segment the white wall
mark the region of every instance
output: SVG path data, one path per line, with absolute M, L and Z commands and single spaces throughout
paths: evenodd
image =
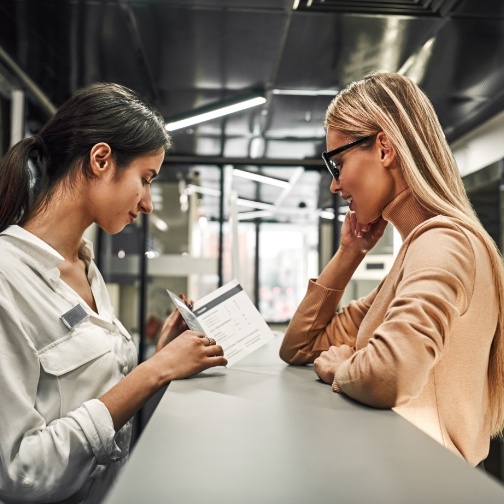
M 450 146 L 462 176 L 476 171 L 504 158 L 504 112 L 495 116 L 485 123 L 460 139 L 455 142 Z

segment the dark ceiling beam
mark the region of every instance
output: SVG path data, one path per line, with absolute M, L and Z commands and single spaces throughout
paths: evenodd
M 142 68 L 145 73 L 147 82 L 152 96 L 153 103 L 157 105 L 161 103 L 160 95 L 154 80 L 153 73 L 149 64 L 139 31 L 135 15 L 129 5 L 127 0 L 117 0 L 119 6 L 123 12 L 128 30 L 130 34 L 136 56 Z
M 352 13 L 382 15 L 427 16 L 446 16 L 450 14 L 461 0 L 395 0 L 391 1 L 387 0 L 295 0 L 293 6 L 293 10 L 328 13 Z
M 322 168 L 324 165 L 322 159 L 285 159 L 263 158 L 244 158 L 200 156 L 168 155 L 165 161 L 169 164 L 213 165 L 232 165 L 267 166 L 280 166 L 291 167 Z
M 491 97 L 487 102 L 483 104 L 474 111 L 467 113 L 462 120 L 450 127 L 446 128 L 444 132 L 447 141 L 450 144 L 456 141 L 480 126 L 494 117 L 500 112 L 504 110 L 504 91 L 500 91 L 500 92 Z

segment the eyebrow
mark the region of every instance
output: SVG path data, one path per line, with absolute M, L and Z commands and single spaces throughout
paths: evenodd
M 155 169 L 151 169 L 153 168 L 149 169 L 150 174 L 151 172 L 151 176 L 150 180 L 154 180 L 159 174 L 159 172 L 156 172 Z

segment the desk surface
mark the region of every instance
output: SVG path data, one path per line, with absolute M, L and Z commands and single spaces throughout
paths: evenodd
M 332 392 L 331 388 L 317 380 L 312 367 L 289 367 L 278 358 L 279 337 L 228 369 L 214 368 L 189 379 L 173 382 L 167 390 L 137 444 L 126 467 L 105 503 L 228 504 L 338 502 L 344 504 L 378 503 L 396 504 L 504 503 L 504 485 L 464 462 L 392 411 L 368 408 Z

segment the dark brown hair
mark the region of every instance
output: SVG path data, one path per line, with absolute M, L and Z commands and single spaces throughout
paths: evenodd
M 48 202 L 56 186 L 61 182 L 77 175 L 79 170 L 87 179 L 93 177 L 89 164 L 89 153 L 94 144 L 104 142 L 110 145 L 116 166 L 119 171 L 128 167 L 135 158 L 170 149 L 170 137 L 164 127 L 164 120 L 158 112 L 143 102 L 135 92 L 121 85 L 110 83 L 95 83 L 79 90 L 62 106 L 37 135 L 22 140 L 11 148 L 0 162 L 0 231 L 13 224 L 23 224 Z

